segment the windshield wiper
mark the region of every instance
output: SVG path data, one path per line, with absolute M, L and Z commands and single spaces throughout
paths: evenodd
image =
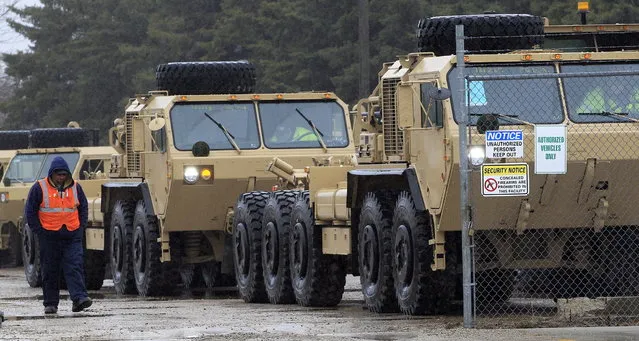
M 639 120 L 634 118 L 628 117 L 629 113 L 625 112 L 617 113 L 603 111 L 599 112 L 581 112 L 577 114 L 580 115 L 585 115 L 585 116 L 589 115 L 600 116 L 609 117 L 613 117 L 617 119 L 619 121 L 626 121 L 639 122 Z
M 229 142 L 238 153 L 241 153 L 241 149 L 239 147 L 236 143 L 234 137 L 224 126 L 209 115 L 208 113 L 204 112 L 204 115 L 208 118 L 222 130 L 226 137 Z
M 7 179 L 11 181 L 15 181 L 21 184 L 22 184 L 26 183 L 19 178 L 15 178 L 7 177 Z
M 300 116 L 304 119 L 313 130 L 314 133 L 318 139 L 319 142 L 324 151 L 327 152 L 327 148 L 324 141 L 322 137 L 324 136 L 322 132 L 315 126 L 313 122 L 309 119 L 297 108 L 295 108 L 295 109 Z
M 508 120 L 511 122 L 521 123 L 529 125 L 534 126 L 534 124 L 530 122 L 516 118 L 520 116 L 516 114 L 508 114 L 494 113 L 490 113 L 481 114 L 475 113 L 471 113 L 470 116 L 477 116 L 492 115 L 498 118 L 499 119 L 503 119 Z

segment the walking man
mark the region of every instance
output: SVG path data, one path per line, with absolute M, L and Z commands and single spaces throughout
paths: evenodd
M 88 205 L 86 197 L 80 185 L 76 183 L 72 177 L 67 162 L 61 157 L 56 157 L 52 162 L 46 178 L 38 180 L 30 189 L 25 208 L 25 214 L 28 225 L 39 239 L 42 274 L 43 301 L 45 314 L 57 314 L 59 299 L 59 275 L 62 268 L 72 303 L 72 312 L 79 312 L 91 306 L 92 301 L 88 296 L 84 281 L 83 242 L 83 235 L 88 219 Z

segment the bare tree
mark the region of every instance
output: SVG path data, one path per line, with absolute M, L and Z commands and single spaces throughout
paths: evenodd
M 0 44 L 4 44 L 9 43 L 19 38 L 19 34 L 12 30 L 7 23 L 7 19 L 11 19 L 13 17 L 13 13 L 10 11 L 10 7 L 18 5 L 20 2 L 20 0 L 0 0 Z

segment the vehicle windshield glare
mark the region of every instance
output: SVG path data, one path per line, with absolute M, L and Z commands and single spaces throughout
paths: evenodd
M 470 124 L 475 125 L 479 117 L 484 114 L 494 113 L 510 117 L 515 117 L 519 120 L 500 119 L 500 125 L 518 125 L 523 121 L 533 123 L 561 123 L 564 118 L 560 97 L 560 93 L 557 79 L 551 78 L 532 78 L 530 79 L 484 80 L 470 82 L 467 86 L 469 91 L 467 100 Z M 519 66 L 515 65 L 495 66 L 466 66 L 465 70 L 466 74 L 479 76 L 500 75 L 529 75 L 550 74 L 554 73 L 554 67 L 550 65 L 535 65 Z M 455 120 L 459 123 L 460 111 L 457 107 L 460 99 L 460 92 L 457 85 L 457 80 L 459 73 L 459 68 L 453 68 L 448 75 L 448 80 L 451 85 L 452 98 Z
M 586 77 L 568 77 L 563 79 L 565 94 L 569 116 L 572 121 L 579 123 L 610 122 L 620 123 L 625 122 L 635 122 L 639 117 L 639 64 L 622 63 L 614 64 L 599 64 L 589 63 L 588 65 L 570 64 L 561 66 L 561 72 L 566 73 L 636 71 L 637 75 L 617 75 Z
M 232 136 L 234 141 L 240 149 L 257 149 L 260 145 L 255 110 L 252 102 L 239 102 L 235 103 L 223 102 L 208 102 L 206 103 L 176 103 L 171 110 L 171 122 L 175 147 L 179 150 L 191 150 L 193 144 L 199 141 L 207 142 L 211 150 L 234 150 L 233 145 L 223 130 L 210 119 L 205 113 L 225 128 Z
M 79 153 L 76 152 L 72 153 L 33 154 L 20 154 L 15 156 L 9 164 L 5 178 L 11 181 L 11 183 L 30 183 L 48 176 L 48 171 L 52 162 L 55 157 L 59 156 L 63 157 L 69 166 L 71 172 L 73 173 L 79 157 Z
M 315 148 L 321 147 L 320 140 L 324 142 L 327 148 L 340 148 L 347 147 L 349 143 L 348 136 L 343 108 L 335 101 L 296 101 L 294 102 L 263 102 L 259 104 L 261 124 L 264 134 L 264 143 L 268 148 L 279 149 Z

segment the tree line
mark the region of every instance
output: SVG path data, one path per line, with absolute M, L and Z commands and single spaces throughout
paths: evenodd
M 13 96 L 0 100 L 0 111 L 7 117 L 2 125 L 3 129 L 65 126 L 68 121 L 75 120 L 85 127 L 105 131 L 122 112 L 124 106 L 133 95 L 155 89 L 155 67 L 161 63 L 180 61 L 247 60 L 257 65 L 257 92 L 334 91 L 349 104 L 355 104 L 359 98 L 360 54 L 358 37 L 359 1 L 308 0 L 192 0 L 181 2 L 150 0 L 41 0 L 42 5 L 20 8 L 9 5 L 8 9 L 19 17 L 22 23 L 9 21 L 11 28 L 32 42 L 30 50 L 1 56 L 6 65 L 5 73 L 13 80 Z M 576 11 L 577 1 L 527 0 L 480 1 L 445 0 L 368 0 L 369 49 L 366 68 L 370 77 L 371 88 L 377 84 L 377 73 L 384 62 L 393 61 L 397 55 L 417 51 L 416 28 L 419 19 L 439 15 L 476 14 L 491 11 L 498 13 L 524 13 L 545 16 L 554 24 L 574 24 L 580 22 Z M 639 0 L 611 1 L 597 0 L 590 2 L 592 10 L 588 18 L 590 22 L 603 23 L 632 22 L 639 18 Z

